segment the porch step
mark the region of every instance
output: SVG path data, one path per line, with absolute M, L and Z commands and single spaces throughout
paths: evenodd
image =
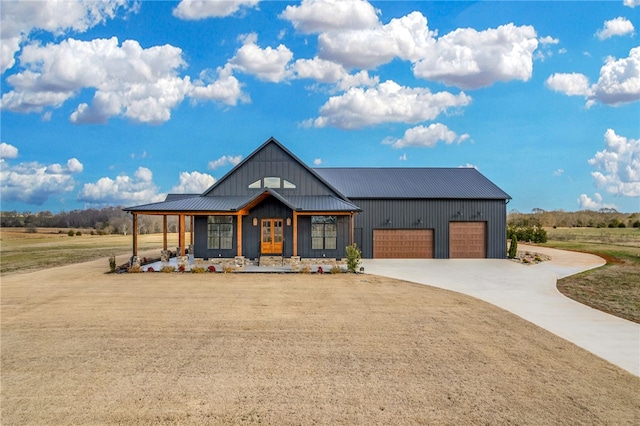
M 281 256 L 261 256 L 259 260 L 259 266 L 273 267 L 274 266 L 282 266 L 283 264 L 283 257 Z

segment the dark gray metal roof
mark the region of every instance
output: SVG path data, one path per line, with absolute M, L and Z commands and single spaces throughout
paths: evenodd
M 511 199 L 511 197 L 474 168 L 315 168 L 314 171 L 348 198 L 394 198 L 413 199 L 417 198 L 444 199 Z
M 196 197 L 200 195 L 199 193 L 192 194 L 176 193 L 168 193 L 164 201 L 172 201 L 181 199 L 188 198 Z
M 270 188 L 251 197 L 245 196 L 241 197 L 227 196 L 222 197 L 204 196 L 197 196 L 186 197 L 170 200 L 168 196 L 167 201 L 125 208 L 122 210 L 133 212 L 234 212 L 240 210 L 267 192 L 293 210 L 300 211 L 362 211 L 356 205 L 333 196 L 291 196 L 285 197 Z

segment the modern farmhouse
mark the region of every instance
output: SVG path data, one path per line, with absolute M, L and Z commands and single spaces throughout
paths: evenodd
M 270 138 L 223 177 L 201 194 L 169 194 L 164 202 L 124 208 L 134 216 L 133 253 L 137 257 L 137 215 L 164 215 L 165 251 L 167 216 L 179 216 L 179 255 L 184 256 L 188 249 L 197 258 L 257 258 L 261 256 L 274 256 L 312 258 L 341 258 L 345 256 L 345 246 L 356 242 L 364 258 L 506 258 L 506 205 L 511 197 L 473 168 L 310 168 L 274 138 Z M 185 242 L 185 218 L 191 220 L 190 243 Z

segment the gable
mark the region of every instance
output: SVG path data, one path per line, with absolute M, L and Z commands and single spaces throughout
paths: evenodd
M 252 196 L 264 191 L 266 187 L 285 196 L 305 195 L 310 196 L 336 196 L 340 198 L 345 198 L 272 137 L 201 195 L 206 196 Z

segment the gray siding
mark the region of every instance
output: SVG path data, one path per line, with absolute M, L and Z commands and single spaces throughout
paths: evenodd
M 237 253 L 237 247 L 236 243 L 237 235 L 237 218 L 234 216 L 233 225 L 233 231 L 232 250 L 210 250 L 207 248 L 208 242 L 208 231 L 207 224 L 208 216 L 196 216 L 194 219 L 194 256 L 200 258 L 233 258 Z
M 353 202 L 362 208 L 363 212 L 355 216 L 355 240 L 361 248 L 363 258 L 373 258 L 373 229 L 434 229 L 434 258 L 449 258 L 449 221 L 483 221 L 487 223 L 487 258 L 506 258 L 506 205 L 504 200 L 419 200 L 385 199 L 381 200 L 369 199 L 352 199 Z
M 254 208 L 249 215 L 243 218 L 243 255 L 247 258 L 253 259 L 260 257 L 261 227 L 260 219 L 282 219 L 284 222 L 284 256 L 289 257 L 293 255 L 293 226 L 286 226 L 286 219 L 293 217 L 292 211 L 277 200 L 272 197 L 270 197 Z M 257 218 L 257 226 L 253 226 L 253 218 Z
M 261 178 L 273 176 L 285 179 L 295 184 L 296 188 L 285 189 L 281 188 L 275 190 L 285 196 L 292 195 L 337 195 L 333 191 L 294 158 L 274 143 L 268 143 L 263 149 L 256 152 L 243 163 L 233 170 L 233 174 L 224 178 L 205 195 L 212 196 L 251 196 L 263 191 L 263 189 L 249 189 L 248 185 Z

